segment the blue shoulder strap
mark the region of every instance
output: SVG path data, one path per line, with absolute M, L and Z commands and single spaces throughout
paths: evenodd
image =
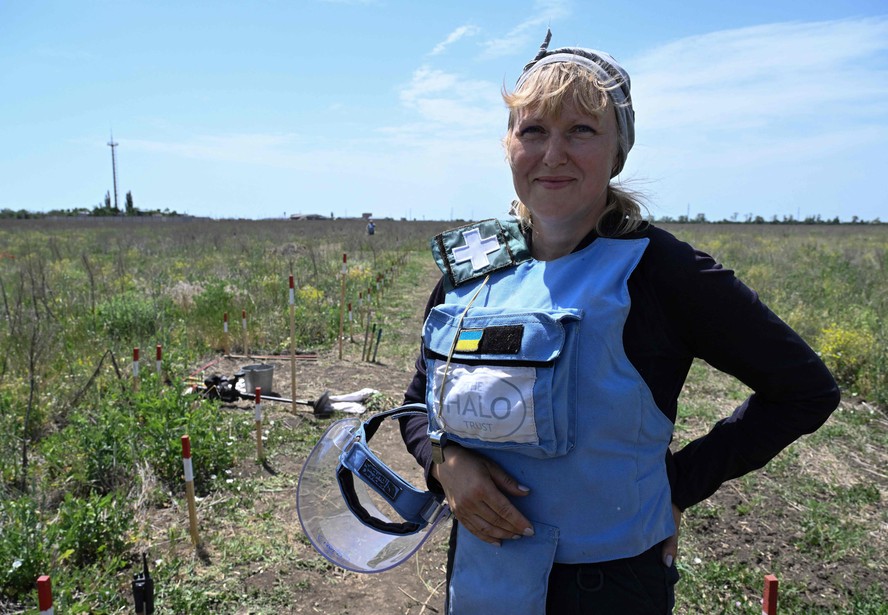
M 455 287 L 469 280 L 480 277 L 497 270 L 513 266 L 530 258 L 530 251 L 521 232 L 518 221 L 514 219 L 503 220 L 489 219 L 446 231 L 434 237 L 430 242 L 435 261 L 446 277 L 451 287 Z

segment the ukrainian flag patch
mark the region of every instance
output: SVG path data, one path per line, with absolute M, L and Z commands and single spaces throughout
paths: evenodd
M 455 349 L 456 352 L 477 352 L 479 348 L 484 331 L 483 329 L 472 329 L 468 330 L 460 330 Z

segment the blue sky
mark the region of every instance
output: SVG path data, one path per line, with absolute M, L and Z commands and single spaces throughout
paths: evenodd
M 764 216 L 888 219 L 888 191 L 881 182 L 888 172 L 888 4 L 883 0 L 749 0 L 743 3 L 712 0 L 492 1 L 320 0 L 213 2 L 118 0 L 0 0 L 0 208 L 40 211 L 96 206 L 112 188 L 110 132 L 116 142 L 118 199 L 131 190 L 137 207 L 221 218 L 267 218 L 302 213 L 425 219 L 477 219 L 504 215 L 514 194 L 501 144 L 506 115 L 500 95 L 502 85 L 511 86 L 551 26 L 554 46 L 592 46 L 612 53 L 631 73 L 638 137 L 620 179 L 646 195 L 654 217 L 704 214 L 711 220 Z

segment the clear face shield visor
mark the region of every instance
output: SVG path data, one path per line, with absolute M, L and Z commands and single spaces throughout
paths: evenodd
M 381 461 L 369 448 L 369 442 L 384 420 L 417 413 L 426 414 L 425 406 L 417 403 L 378 414 L 363 422 L 356 418 L 348 418 L 332 423 L 309 455 L 301 472 L 297 489 L 297 511 L 303 530 L 316 550 L 335 565 L 355 572 L 372 573 L 385 571 L 402 563 L 414 554 L 442 523 L 451 517 L 449 509 L 441 496 L 417 489 Z

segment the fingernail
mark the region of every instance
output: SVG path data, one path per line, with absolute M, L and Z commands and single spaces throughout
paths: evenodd
M 534 535 L 535 533 L 532 527 L 527 527 L 523 532 L 524 536 L 529 537 Z
M 530 488 L 519 484 L 518 487 L 519 490 L 525 492 L 529 492 L 530 490 Z
M 516 534 L 511 537 L 512 540 L 517 540 L 521 538 L 521 536 L 517 534 Z
M 666 567 L 671 567 L 673 563 L 673 557 L 671 554 L 667 554 L 664 558 L 664 563 Z
M 489 543 L 493 546 L 498 548 L 501 547 L 501 542 L 497 541 L 498 542 Z

